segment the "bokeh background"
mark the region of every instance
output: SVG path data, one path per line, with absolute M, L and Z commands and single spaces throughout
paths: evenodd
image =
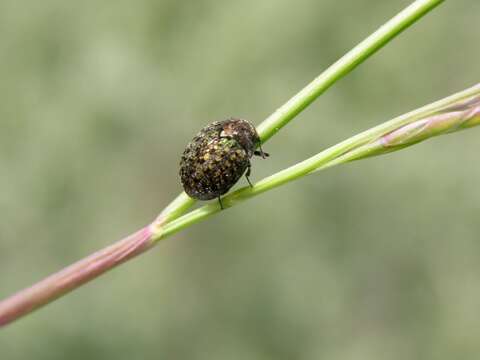
M 49 359 L 473 359 L 480 352 L 480 204 L 479 129 L 438 138 L 394 154 L 332 169 L 272 191 L 183 231 L 141 256 L 0 332 L 0 356 L 2 360 Z M 191 137 L 205 124 L 233 115 L 260 122 L 316 75 L 410 2 L 406 0 L 193 1 L 155 0 L 124 1 L 2 0 L 0 4 L 0 297 L 4 297 L 147 224 L 181 189 L 177 173 L 180 154 Z M 254 161 L 252 179 L 260 179 L 360 131 L 479 82 L 479 0 L 458 0 L 446 2 L 337 84 L 264 146 L 272 157 Z

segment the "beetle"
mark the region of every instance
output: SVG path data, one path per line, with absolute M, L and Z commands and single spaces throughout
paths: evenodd
M 247 120 L 235 118 L 230 118 L 225 120 L 214 122 L 206 126 L 187 144 L 180 161 L 180 177 L 184 190 L 190 197 L 200 200 L 218 199 L 221 209 L 223 209 L 221 198 L 244 174 L 250 186 L 252 187 L 249 177 L 251 173 L 251 156 L 256 155 L 265 158 L 270 155 L 262 150 L 259 136 L 254 126 Z M 259 151 L 255 150 L 259 146 Z

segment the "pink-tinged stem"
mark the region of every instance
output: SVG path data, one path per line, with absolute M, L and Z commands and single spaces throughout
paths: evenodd
M 338 157 L 321 168 L 331 167 L 339 164 L 396 151 L 433 137 L 480 125 L 480 96 L 476 96 L 464 102 L 442 110 L 442 111 L 422 119 L 419 119 L 380 136 L 378 139 L 355 148 Z
M 129 259 L 141 254 L 153 245 L 151 241 L 152 235 L 152 227 L 148 226 L 133 234 L 85 258 L 50 276 L 30 287 L 23 290 L 0 302 L 0 327 L 5 325 L 49 303 Z

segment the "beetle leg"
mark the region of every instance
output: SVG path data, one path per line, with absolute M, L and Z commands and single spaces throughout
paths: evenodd
M 254 151 L 254 155 L 261 156 L 264 160 L 267 157 L 269 157 L 269 153 L 264 152 L 260 143 L 259 148 L 260 150 L 259 151 L 257 150 Z
M 260 140 L 259 147 L 260 151 L 255 150 L 254 153 L 254 155 L 260 156 L 264 159 L 269 156 L 269 154 L 264 152 L 261 145 L 261 141 Z M 254 129 L 258 139 L 260 139 L 260 138 L 257 131 L 255 127 L 254 128 Z
M 249 177 L 251 173 L 251 163 L 249 162 L 247 167 L 247 171 L 245 175 L 246 179 L 249 184 L 252 189 L 253 186 L 249 178 Z
M 223 210 L 224 209 L 221 198 L 222 197 L 218 196 L 218 201 L 220 205 L 221 210 Z

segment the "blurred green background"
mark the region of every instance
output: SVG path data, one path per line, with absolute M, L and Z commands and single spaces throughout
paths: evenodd
M 479 130 L 472 130 L 429 141 L 401 152 L 336 168 L 272 191 L 192 227 L 160 244 L 157 248 L 0 332 L 0 359 L 452 359 L 476 359 L 480 350 L 480 251 Z M 146 224 L 181 190 L 177 173 L 180 154 L 193 135 L 206 123 L 235 115 L 258 123 L 329 65 L 377 27 L 411 2 L 406 0 L 190 1 L 28 1 L 4 0 L 0 2 L 0 187 L 0 295 L 1 299 Z M 474 0 L 447 1 L 330 90 L 263 147 L 273 156 L 253 163 L 252 179 L 259 179 L 303 159 L 355 133 L 478 82 L 480 1 Z

